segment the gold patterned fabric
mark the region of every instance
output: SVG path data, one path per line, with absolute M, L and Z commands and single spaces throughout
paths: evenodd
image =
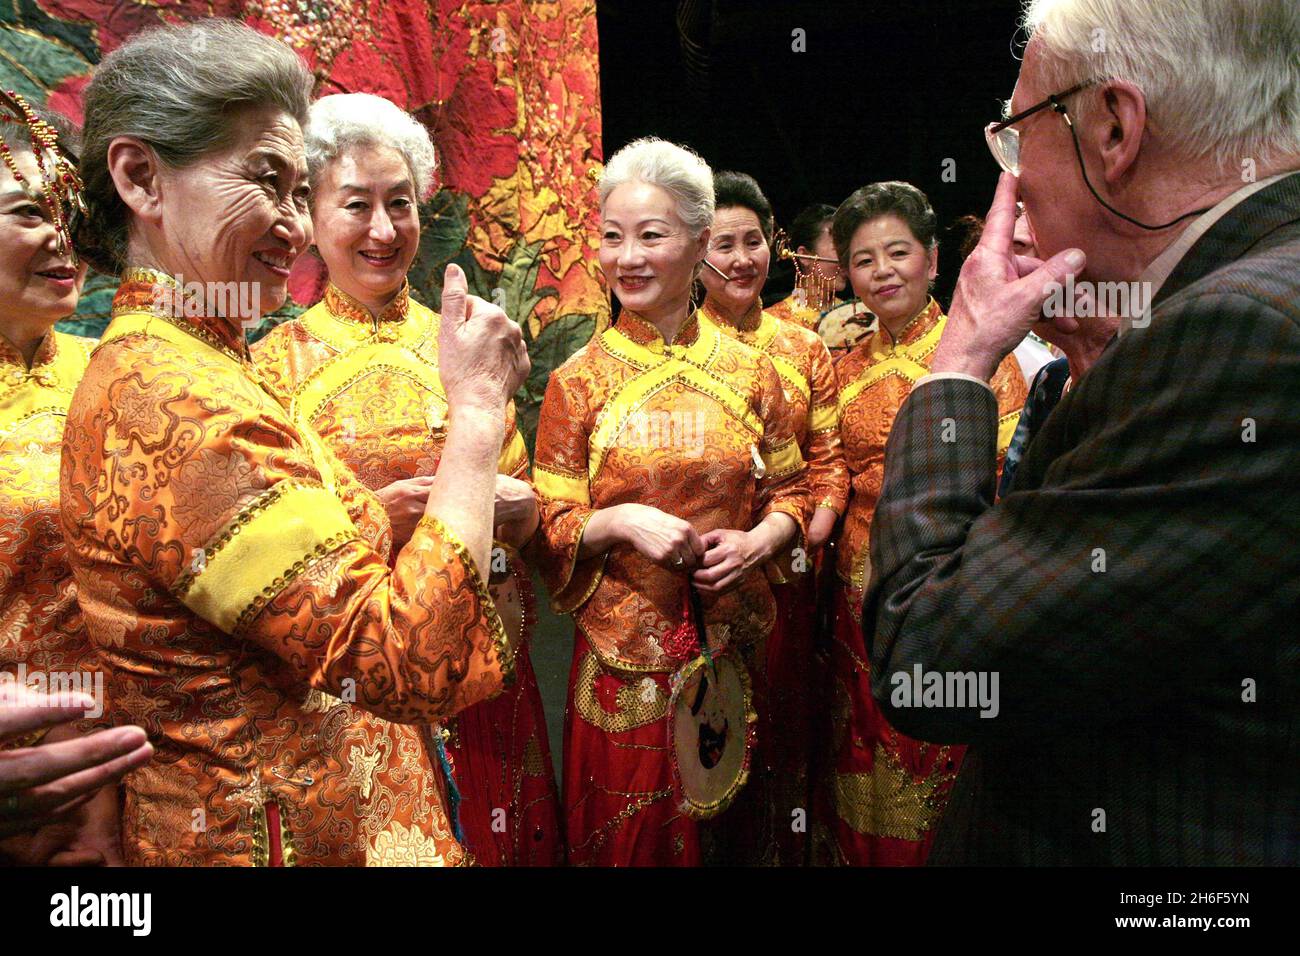
M 816 333 L 822 314 L 819 310 L 809 307 L 802 296 L 797 292 L 765 309 L 779 320 L 790 323 Z
M 0 335 L 0 669 L 15 675 L 18 663 L 25 663 L 29 677 L 36 671 L 49 678 L 91 669 L 95 656 L 85 637 L 59 519 L 59 463 L 66 411 L 91 354 L 92 341 L 50 330 L 39 345 L 30 368 L 22 355 Z
M 896 415 L 915 383 L 929 372 L 930 361 L 948 320 L 933 297 L 894 341 L 887 330 L 881 326 L 834 367 L 838 378 L 841 432 L 851 480 L 852 491 L 839 544 L 838 572 L 843 582 L 853 589 L 852 605 L 857 606 L 868 575 L 869 528 L 883 482 L 885 446 Z M 998 454 L 1000 463 L 1010 442 L 1027 395 L 1025 380 L 1013 355 L 1006 356 L 990 381 L 999 406 Z
M 723 332 L 766 354 L 777 369 L 791 414 L 795 435 L 808 470 L 809 498 L 809 518 L 818 506 L 842 514 L 847 503 L 849 483 L 839 428 L 837 381 L 829 352 L 817 334 L 793 323 L 784 322 L 756 305 L 741 323 L 733 324 L 707 299 L 702 310 Z
M 441 523 L 426 517 L 389 567 L 390 528 L 382 506 L 309 430 L 300 430 L 252 366 L 239 328 L 219 318 L 174 319 L 150 313 L 160 276 L 128 272 L 115 298 L 114 316 L 69 407 L 63 445 L 60 508 L 86 629 L 108 673 L 110 720 L 143 724 L 157 750 L 152 761 L 126 778 L 122 843 L 132 864 L 250 864 L 278 856 L 301 864 L 462 863 L 467 855 L 451 834 L 441 788 L 414 724 L 437 721 L 499 692 L 513 661 L 485 583 L 462 544 Z
M 691 522 L 698 534 L 721 528 L 748 530 L 769 513 L 788 513 L 803 530 L 807 499 L 806 472 L 778 371 L 770 358 L 723 334 L 707 317 L 697 312 L 668 344 L 651 323 L 626 310 L 617 323 L 573 356 L 551 376 L 539 424 L 534 479 L 541 498 L 543 568 L 558 612 L 571 612 L 604 664 L 633 671 L 669 671 L 678 664 L 665 650 L 662 639 L 682 621 L 686 578 L 647 560 L 630 547 L 616 547 L 599 556 L 578 561 L 578 547 L 592 511 L 624 503 L 648 504 Z M 715 599 L 704 595 L 703 606 L 712 646 L 765 640 L 776 613 L 770 587 L 760 569 L 752 569 L 738 588 Z
M 446 438 L 447 401 L 439 375 L 438 336 L 441 318 L 402 289 L 377 315 L 330 283 L 321 302 L 296 319 L 280 325 L 253 347 L 254 363 L 290 409 L 291 416 L 320 435 L 331 451 L 374 492 L 398 480 L 436 474 Z M 504 694 L 460 713 L 446 737 L 462 799 L 459 816 L 465 840 L 478 862 L 511 865 L 556 863 L 562 850 L 558 832 L 557 804 L 542 704 L 528 657 L 526 632 L 509 635 L 518 645 L 515 660 L 516 682 Z M 514 403 L 507 406 L 507 427 L 499 464 L 500 472 L 522 480 L 529 480 L 529 455 L 515 426 Z M 509 571 L 525 605 L 532 604 L 528 570 L 512 549 L 498 543 L 499 555 L 510 554 Z M 526 629 L 522 608 L 510 628 Z

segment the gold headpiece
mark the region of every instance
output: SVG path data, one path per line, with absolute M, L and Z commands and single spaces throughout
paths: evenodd
M 783 229 L 777 228 L 774 239 L 774 250 L 778 259 L 788 260 L 792 262 L 796 274 L 795 295 L 802 300 L 804 306 L 819 312 L 825 312 L 835 300 L 836 282 L 810 267 L 809 262 L 830 262 L 838 265 L 838 261 L 830 258 L 804 253 L 797 253 L 790 248 L 789 236 Z
M 0 137 L 0 155 L 16 181 L 36 202 L 43 202 L 49 212 L 58 237 L 59 255 L 71 255 L 75 265 L 78 259 L 72 240 L 72 217 L 74 213 L 84 214 L 86 210 L 82 196 L 83 186 L 74 162 L 63 152 L 58 143 L 58 131 L 51 125 L 38 117 L 25 98 L 11 90 L 0 92 L 0 122 L 26 125 L 41 180 L 39 189 L 21 173 L 7 144 Z

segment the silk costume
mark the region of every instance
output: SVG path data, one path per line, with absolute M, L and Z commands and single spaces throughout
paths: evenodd
M 784 299 L 763 309 L 780 320 L 791 323 L 815 333 L 822 315 L 822 311 L 811 307 L 806 304 L 806 297 L 796 291 Z
M 570 863 L 604 865 L 696 865 L 704 858 L 710 834 L 725 832 L 727 814 L 702 825 L 680 811 L 668 751 L 668 702 L 671 676 L 696 653 L 682 653 L 669 638 L 682 619 L 689 577 L 652 563 L 630 546 L 616 545 L 599 555 L 578 558 L 585 526 L 595 511 L 628 502 L 649 505 L 690 522 L 699 534 L 723 528 L 747 531 L 770 513 L 788 514 L 802 531 L 807 505 L 805 470 L 779 376 L 771 359 L 725 335 L 700 312 L 689 317 L 672 343 L 665 343 L 653 325 L 626 309 L 617 323 L 570 357 L 550 378 L 539 421 L 534 478 L 541 500 L 543 569 L 557 613 L 573 612 L 577 630 L 565 723 L 564 786 L 565 825 Z M 728 594 L 701 600 L 710 652 L 737 651 L 751 672 L 764 669 L 766 643 L 776 620 L 776 605 L 763 570 L 755 567 Z
M 511 672 L 513 656 L 485 583 L 461 541 L 437 519 L 424 518 L 390 568 L 391 530 L 382 506 L 311 432 L 298 429 L 253 366 L 240 327 L 187 300 L 184 319 L 157 307 L 160 289 L 179 297 L 174 279 L 144 270 L 129 270 L 115 296 L 112 319 L 69 407 L 63 442 L 59 508 L 88 634 L 108 673 L 109 720 L 145 726 L 155 750 L 153 760 L 124 778 L 123 849 L 129 865 L 368 864 L 451 865 L 471 860 L 451 832 L 440 776 L 432 770 L 415 724 L 443 719 L 498 692 Z
M 50 329 L 39 345 L 29 368 L 21 353 L 0 336 L 0 663 L 0 670 L 19 677 L 18 664 L 25 664 L 28 681 L 42 681 L 48 690 L 68 676 L 93 673 L 95 655 L 85 636 L 59 518 L 59 461 L 67 407 L 88 363 L 94 341 Z M 42 730 L 8 742 L 10 748 L 32 744 L 45 735 Z
M 961 761 L 965 747 L 935 745 L 903 736 L 890 726 L 872 697 L 861 613 L 863 589 L 870 576 L 868 547 L 871 521 L 883 481 L 885 447 L 896 413 L 918 379 L 925 375 L 948 320 L 933 297 L 894 341 L 883 325 L 836 364 L 841 427 L 852 490 L 838 547 L 836 611 L 832 652 L 832 707 L 831 759 L 819 812 L 829 829 L 828 842 L 819 853 L 853 865 L 918 865 L 924 862 Z M 1026 395 L 1026 384 L 1014 356 L 1007 355 L 989 382 L 999 403 L 998 450 L 1000 463 L 1014 433 Z
M 439 316 L 410 297 L 406 285 L 378 315 L 330 283 L 321 302 L 296 319 L 278 326 L 252 349 L 256 366 L 289 408 L 292 416 L 317 432 L 331 450 L 373 492 L 399 480 L 436 474 L 446 437 L 447 402 L 438 371 Z M 519 635 L 515 658 L 515 685 L 500 696 L 471 707 L 430 733 L 441 733 L 460 798 L 458 816 L 468 847 L 480 865 L 555 865 L 562 862 L 563 844 L 558 831 L 558 805 L 542 703 L 527 651 L 527 635 Z M 529 468 L 527 451 L 515 424 L 513 403 L 509 404 L 500 472 L 527 481 Z M 526 603 L 531 601 L 528 569 L 512 551 L 497 542 L 494 562 L 508 563 Z M 436 761 L 439 742 L 430 740 L 430 752 Z
M 754 826 L 756 839 L 773 839 L 777 852 L 764 855 L 773 862 L 800 863 L 804 862 L 806 827 L 791 827 L 797 810 L 806 822 L 810 800 L 809 761 L 824 699 L 814 665 L 818 564 L 821 555 L 800 551 L 793 561 L 780 563 L 780 580 L 771 581 L 779 619 L 768 645 L 764 717 L 759 749 L 765 761 L 772 795 L 767 819 Z M 707 298 L 701 311 L 726 334 L 766 354 L 778 370 L 796 436 L 806 466 L 809 489 L 807 521 L 819 506 L 842 516 L 848 499 L 849 478 L 840 436 L 836 377 L 828 350 L 816 333 L 780 319 L 756 305 L 735 325 Z

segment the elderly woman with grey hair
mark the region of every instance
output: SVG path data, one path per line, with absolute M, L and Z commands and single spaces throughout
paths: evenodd
M 357 93 L 327 96 L 312 105 L 306 137 L 315 243 L 330 276 L 323 300 L 297 319 L 279 326 L 254 348 L 254 362 L 297 419 L 317 432 L 333 453 L 385 502 L 397 546 L 405 542 L 420 519 L 447 442 L 447 396 L 440 379 L 439 316 L 411 297 L 406 276 L 419 246 L 419 203 L 432 191 L 436 160 L 428 132 L 414 118 L 383 97 Z M 558 864 L 562 859 L 557 803 L 543 708 L 525 645 L 519 644 L 515 658 L 516 685 L 501 696 L 467 709 L 443 728 L 429 728 L 428 746 L 451 775 L 461 796 L 453 821 L 478 862 L 503 865 Z M 492 592 L 511 637 L 522 643 L 529 576 L 514 549 L 532 537 L 538 522 L 527 451 L 515 425 L 513 402 L 506 404 L 494 519 L 501 537 L 493 556 Z
M 452 833 L 443 781 L 424 750 L 417 725 L 442 720 L 497 693 L 512 670 L 513 654 L 484 579 L 492 536 L 494 475 L 504 432 L 505 406 L 529 367 L 519 332 L 500 310 L 467 295 L 463 273 L 447 270 L 440 335 L 448 423 L 444 460 L 410 539 L 391 562 L 391 529 L 385 510 L 310 430 L 297 425 L 251 363 L 242 329 L 282 303 L 290 266 L 312 241 L 304 128 L 312 79 L 291 49 L 238 23 L 212 20 L 141 33 L 105 58 L 86 91 L 83 166 L 89 211 L 84 249 L 122 277 L 110 324 L 69 407 L 62 451 L 61 517 L 87 629 L 108 674 L 109 718 L 144 725 L 156 750 L 154 761 L 125 778 L 124 857 L 135 864 L 459 864 L 470 859 Z
M 646 138 L 613 155 L 602 176 L 600 266 L 624 308 L 617 322 L 552 374 L 540 416 L 534 480 L 542 499 L 544 567 L 557 610 L 574 613 L 577 627 L 564 751 L 564 797 L 570 862 L 601 865 L 693 865 L 707 858 L 734 861 L 762 841 L 724 826 L 709 827 L 706 847 L 697 821 L 717 816 L 737 797 L 747 778 L 756 704 L 751 698 L 750 668 L 761 668 L 776 609 L 763 566 L 802 529 L 807 494 L 802 461 L 778 374 L 770 358 L 723 334 L 691 301 L 692 287 L 707 248 L 714 211 L 713 173 L 698 155 L 665 141 Z

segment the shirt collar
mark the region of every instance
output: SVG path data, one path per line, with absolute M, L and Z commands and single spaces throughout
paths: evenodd
M 1169 246 L 1146 267 L 1139 277 L 1140 287 L 1149 291 L 1144 300 L 1149 303 L 1154 301 L 1160 289 L 1181 261 L 1201 237 L 1231 210 L 1256 192 L 1287 176 L 1295 174 L 1293 169 L 1247 185 L 1235 191 L 1192 222 Z M 1122 336 L 1133 326 L 1134 318 L 1126 315 L 1121 321 L 1117 334 Z

